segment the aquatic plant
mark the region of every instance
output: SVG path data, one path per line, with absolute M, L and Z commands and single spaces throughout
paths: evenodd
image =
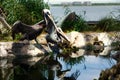
M 116 19 L 115 19 L 112 17 L 105 17 L 103 18 L 99 21 L 97 25 L 97 29 L 101 31 L 120 31 L 120 27 L 118 26 L 120 26 L 120 22 Z
M 85 59 L 84 56 L 79 56 L 81 57 L 74 58 L 64 59 L 64 60 L 68 65 L 73 66 L 73 65 L 82 63 Z
M 120 50 L 120 41 L 115 41 L 117 42 L 112 42 L 111 46 L 114 47 L 114 50 Z
M 64 61 L 67 62 L 65 63 L 71 66 L 71 67 L 76 64 L 82 63 L 85 59 L 84 56 L 80 56 L 75 58 L 70 57 L 70 55 L 74 52 L 70 52 L 71 50 L 66 53 L 64 53 L 64 52 L 58 55 L 59 57 L 62 56 Z M 77 53 L 76 52 L 76 54 L 77 54 Z

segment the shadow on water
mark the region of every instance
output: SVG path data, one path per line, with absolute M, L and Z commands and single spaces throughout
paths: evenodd
M 94 53 L 94 51 L 90 51 L 80 50 L 79 53 L 75 54 L 76 53 L 64 54 L 65 53 L 59 54 L 55 54 L 45 55 L 37 57 L 25 57 L 23 58 L 19 57 L 19 58 L 17 57 L 11 60 L 7 59 L 1 59 L 0 62 L 0 80 L 81 80 L 79 79 L 85 80 L 89 80 L 98 79 L 101 71 L 111 67 L 115 64 L 116 64 L 116 61 L 110 57 L 108 56 L 106 57 L 100 54 L 104 54 L 102 52 L 98 53 Z M 107 49 L 103 49 L 105 50 Z M 108 48 L 107 50 L 109 50 Z M 104 52 L 106 51 L 102 51 Z M 75 57 L 72 57 L 73 56 Z

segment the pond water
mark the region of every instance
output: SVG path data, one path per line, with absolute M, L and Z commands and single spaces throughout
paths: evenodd
M 115 64 L 115 61 L 113 59 L 109 58 L 105 58 L 98 56 L 100 57 L 92 56 L 84 56 L 84 60 L 85 59 L 83 62 L 79 62 L 71 66 L 71 68 L 70 72 L 66 74 L 67 77 L 71 77 L 73 74 L 77 74 L 77 72 L 81 73 L 77 76 L 73 76 L 78 80 L 82 79 L 83 80 L 89 80 L 98 79 L 99 76 L 102 69 L 103 70 L 109 68 L 114 64 Z M 63 61 L 62 64 L 66 67 L 62 67 L 66 69 L 69 67 L 70 67 L 69 62 L 68 64 Z
M 120 6 L 118 5 L 109 6 L 105 5 L 107 6 L 68 6 L 68 8 L 72 11 L 76 12 L 78 15 L 82 15 L 82 17 L 84 17 L 86 21 L 97 21 L 104 17 L 109 16 L 116 16 L 116 18 L 119 14 L 120 15 L 118 11 L 119 9 L 120 11 Z M 66 15 L 64 14 L 66 9 L 66 8 L 62 6 L 51 6 L 50 8 L 51 12 L 55 19 L 59 21 L 60 19 L 61 21 L 61 17 L 62 18 Z
M 116 64 L 116 61 L 110 57 L 108 55 L 107 57 L 103 56 L 102 56 L 97 53 L 95 53 L 99 55 L 94 55 L 93 53 L 91 53 L 87 52 L 86 54 L 72 58 L 67 54 L 56 54 L 43 56 L 38 57 L 26 58 L 27 57 L 21 58 L 22 57 L 16 58 L 18 57 L 11 59 L 1 59 L 0 62 L 0 80 L 82 80 L 89 80 L 98 79 L 101 71 L 111 67 Z M 82 52 L 81 54 L 83 54 Z

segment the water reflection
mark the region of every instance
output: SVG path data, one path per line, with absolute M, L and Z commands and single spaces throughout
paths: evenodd
M 13 65 L 11 64 L 12 62 L 11 61 L 13 60 L 9 59 L 10 60 L 6 59 L 0 59 L 0 80 L 10 80 L 11 79 L 13 75 L 12 76 L 13 72 Z
M 99 77 L 99 75 L 101 71 L 107 69 L 105 68 L 109 68 L 113 65 L 116 64 L 116 61 L 109 57 L 104 57 L 100 55 L 99 54 L 100 53 L 93 53 L 93 51 L 89 52 L 89 51 L 86 52 L 85 50 L 81 50 L 77 53 L 64 54 L 54 54 L 46 55 L 38 57 L 26 58 L 28 57 L 17 58 L 17 57 L 12 60 L 6 59 L 1 59 L 0 62 L 0 80 L 81 80 L 79 79 L 86 80 L 92 80 Z M 98 54 L 97 56 L 93 55 L 95 54 Z M 106 50 L 108 49 L 103 49 Z

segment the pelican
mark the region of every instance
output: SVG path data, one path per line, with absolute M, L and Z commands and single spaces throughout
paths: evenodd
M 46 21 L 46 27 L 47 29 L 46 30 L 48 34 L 47 33 L 46 40 L 48 44 L 49 49 L 50 47 L 50 43 L 52 43 L 56 45 L 57 44 L 62 44 L 64 40 L 65 40 L 70 43 L 70 41 L 66 35 L 64 33 L 60 27 L 57 27 L 52 17 L 51 13 L 48 9 L 44 9 L 43 11 L 44 19 L 45 23 Z
M 32 25 L 27 25 L 21 22 L 22 21 L 17 21 L 13 24 L 12 31 L 12 35 L 13 41 L 15 39 L 15 35 L 19 33 L 21 33 L 23 35 L 22 38 L 20 38 L 21 41 L 26 40 L 34 40 L 35 38 L 35 40 L 38 44 L 37 37 L 38 36 L 41 34 L 45 27 L 45 23 L 43 19 L 42 21 L 39 22 L 31 26 Z

